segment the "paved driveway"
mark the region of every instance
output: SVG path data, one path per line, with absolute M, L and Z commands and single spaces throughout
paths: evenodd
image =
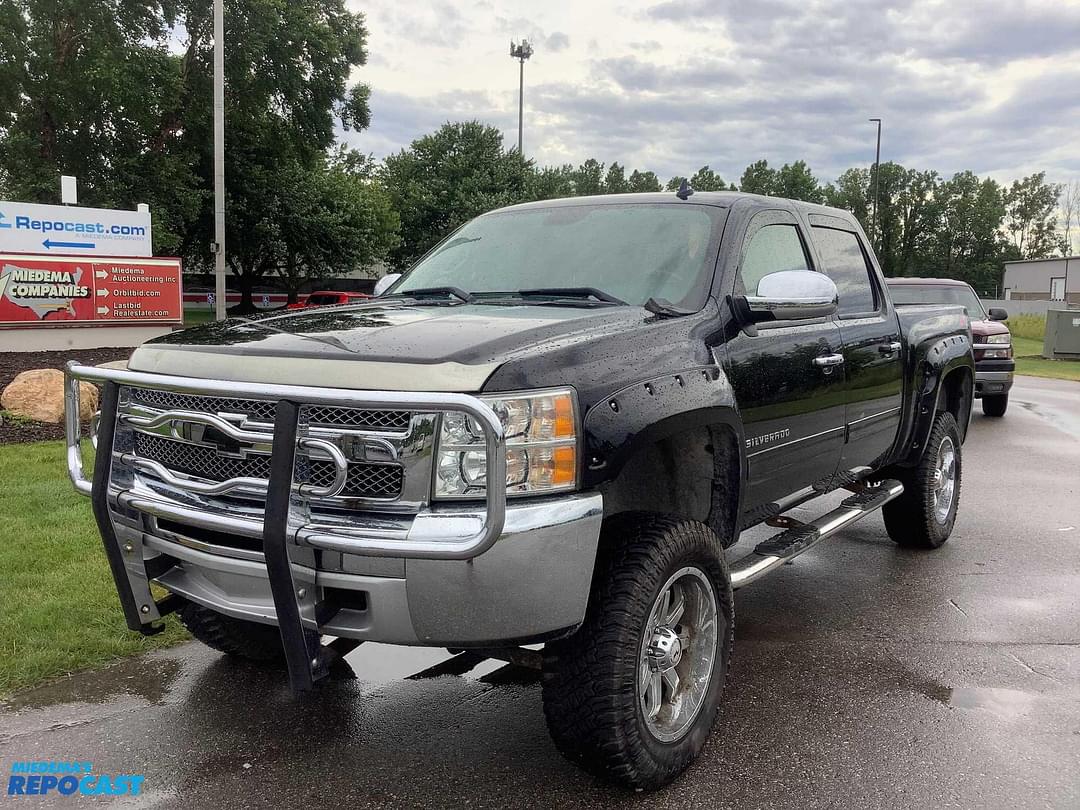
M 879 515 L 871 517 L 738 594 L 736 654 L 721 720 L 701 759 L 680 781 L 658 794 L 634 796 L 587 778 L 561 759 L 547 739 L 535 677 L 490 661 L 465 675 L 409 678 L 448 658 L 445 652 L 366 645 L 348 657 L 359 679 L 335 681 L 301 702 L 287 694 L 282 676 L 235 664 L 192 644 L 28 692 L 0 710 L 0 766 L 5 777 L 14 759 L 89 759 L 100 772 L 146 774 L 140 805 L 202 807 L 501 806 L 792 807 L 1080 807 L 1080 385 L 1021 378 L 1005 419 L 975 417 L 966 447 L 962 513 L 951 541 L 935 554 L 899 550 L 885 535 Z M 73 803 L 55 796 L 20 801 L 29 808 Z

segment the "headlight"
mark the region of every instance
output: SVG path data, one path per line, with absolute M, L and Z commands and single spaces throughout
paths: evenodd
M 569 388 L 519 395 L 479 397 L 493 409 L 503 425 L 506 441 L 506 491 L 508 495 L 541 494 L 575 489 L 577 485 L 577 423 L 574 392 Z M 459 413 L 445 413 L 442 419 L 437 451 L 434 494 L 436 498 L 480 498 L 486 493 L 486 452 L 482 430 L 471 418 Z
M 1008 359 L 1011 355 L 1011 347 L 986 349 L 981 352 L 980 359 Z
M 986 336 L 983 342 L 987 344 L 1009 344 L 1011 341 L 1011 335 L 1008 333 L 1000 333 L 1002 334 L 997 334 Z

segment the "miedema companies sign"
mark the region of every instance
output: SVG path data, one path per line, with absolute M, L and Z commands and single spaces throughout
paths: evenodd
M 19 254 L 0 254 L 0 325 L 35 325 L 79 322 L 178 323 L 183 320 L 180 259 L 79 256 L 30 256 Z
M 129 211 L 11 202 L 0 200 L 0 251 L 29 253 L 84 254 L 97 254 L 109 256 L 152 256 L 151 231 L 151 217 L 148 209 Z

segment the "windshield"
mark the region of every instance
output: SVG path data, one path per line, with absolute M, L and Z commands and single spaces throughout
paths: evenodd
M 542 289 L 593 289 L 630 304 L 643 305 L 651 298 L 664 299 L 682 308 L 697 310 L 703 306 L 715 261 L 725 210 L 713 206 L 682 204 L 606 204 L 558 206 L 492 213 L 470 221 L 418 262 L 388 294 L 396 294 L 416 290 L 450 287 L 474 295 Z
M 986 316 L 980 301 L 972 288 L 966 285 L 933 285 L 897 284 L 889 287 L 891 297 L 895 305 L 916 304 L 945 304 L 960 305 L 964 307 L 970 319 L 984 320 Z

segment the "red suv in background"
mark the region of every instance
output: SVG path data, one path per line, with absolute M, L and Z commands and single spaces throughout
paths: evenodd
M 972 331 L 976 372 L 975 397 L 981 398 L 984 415 L 1001 418 L 1006 412 L 1015 367 L 1010 332 L 1004 322 L 1008 316 L 1006 310 L 999 308 L 985 310 L 975 291 L 967 284 L 959 280 L 926 278 L 892 278 L 887 280 L 893 302 L 898 306 L 920 304 L 958 304 L 964 306 L 967 311 Z

